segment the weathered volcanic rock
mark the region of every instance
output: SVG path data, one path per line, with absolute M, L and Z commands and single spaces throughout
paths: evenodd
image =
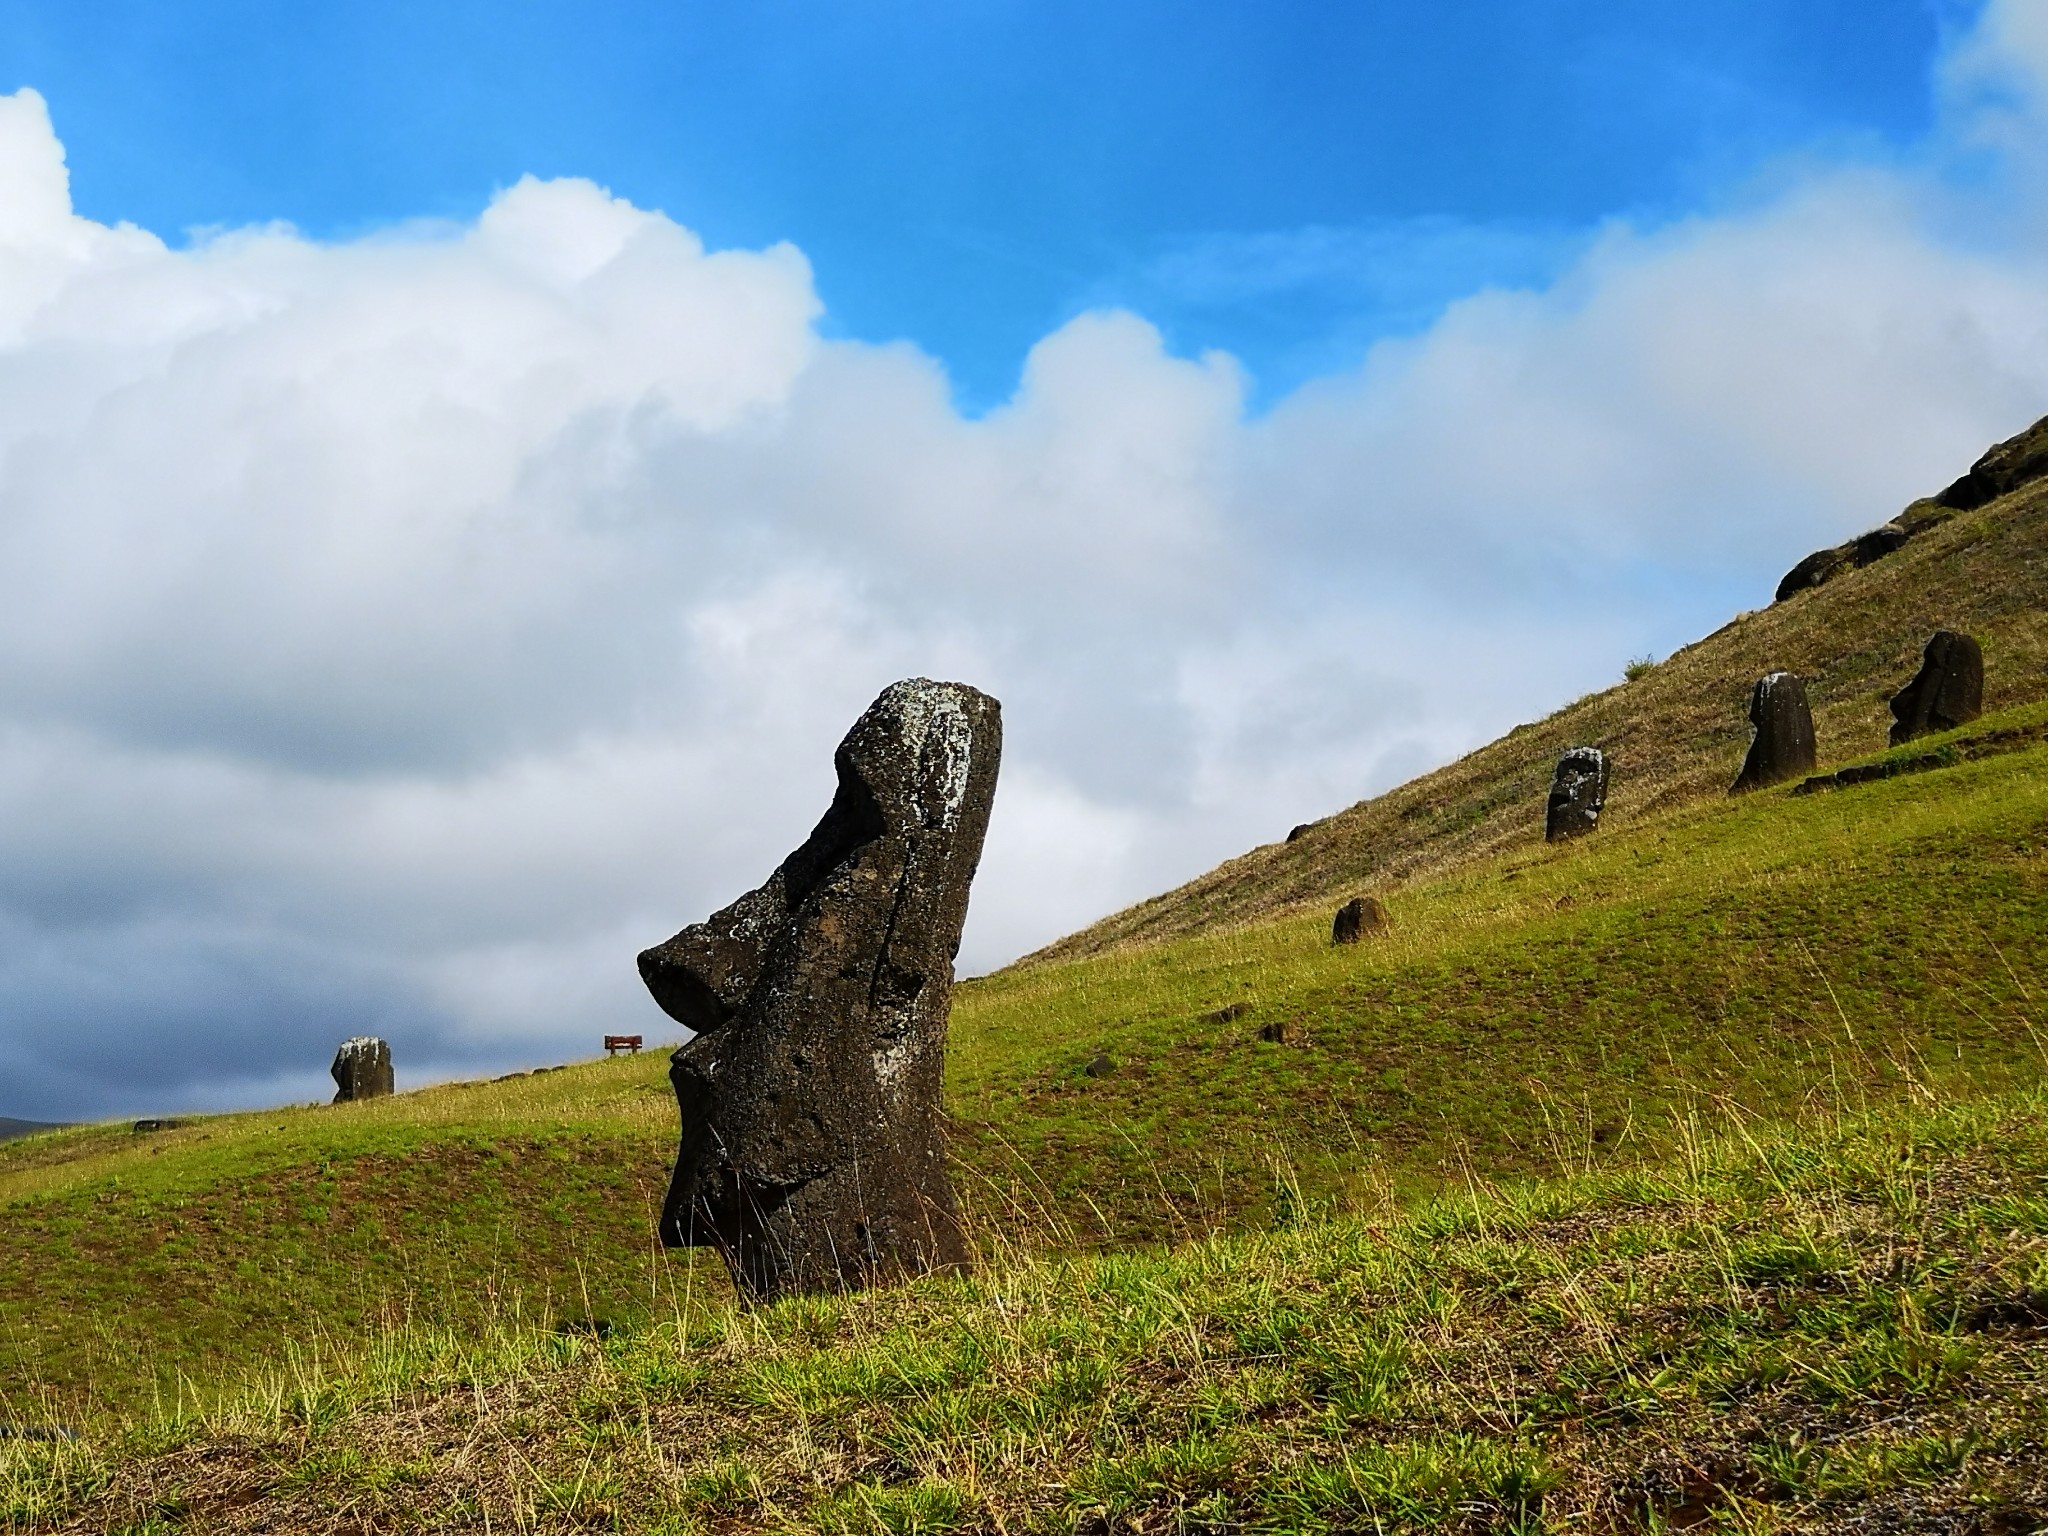
M 394 1073 L 388 1044 L 380 1038 L 366 1036 L 349 1038 L 339 1048 L 330 1071 L 338 1086 L 333 1102 L 340 1103 L 391 1095 L 394 1091 Z
M 1604 752 L 1592 747 L 1572 747 L 1559 756 L 1546 806 L 1545 834 L 1547 842 L 1561 841 L 1593 831 L 1598 824 L 1608 786 L 1609 764 Z
M 1977 719 L 1982 714 L 1983 664 L 1981 649 L 1973 637 L 1952 631 L 1939 629 L 1928 641 L 1919 673 L 1889 701 L 1893 721 L 1888 742 L 1895 747 L 1920 736 L 1948 730 Z
M 696 1035 L 672 1055 L 670 1074 L 681 1114 L 681 1144 L 659 1231 L 665 1245 L 716 1247 L 743 1292 L 758 1297 L 849 1289 L 969 1263 L 945 1164 L 940 1117 L 941 1074 L 954 961 L 993 798 L 1000 755 L 1000 711 L 996 700 L 963 685 L 914 679 L 887 688 L 838 746 L 836 797 L 810 837 L 755 891 L 639 956 L 640 973 L 659 1005 Z
M 1729 793 L 1744 792 L 1810 773 L 1816 762 L 1815 733 L 1803 681 L 1790 672 L 1778 671 L 1761 678 L 1753 687 L 1749 709 L 1754 735 L 1743 766 Z
M 1774 598 L 1780 602 L 1800 591 L 1819 586 L 1848 571 L 1866 566 L 1898 549 L 1913 538 L 1962 511 L 1971 511 L 2048 475 L 2048 417 L 2021 433 L 1991 447 L 1966 474 L 1935 495 L 1912 503 L 1894 519 L 1839 546 L 1815 552 L 1799 562 L 1783 577 Z
M 1936 505 L 1962 511 L 1973 510 L 2048 474 L 2048 418 L 2043 418 L 2025 431 L 1990 448 L 1968 472 L 1931 499 Z
M 1391 920 L 1386 908 L 1376 897 L 1367 896 L 1352 899 L 1338 909 L 1333 919 L 1332 944 L 1355 944 L 1369 934 L 1377 934 L 1390 928 Z

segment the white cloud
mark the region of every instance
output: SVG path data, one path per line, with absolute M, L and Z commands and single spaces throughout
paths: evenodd
M 941 368 L 912 347 L 821 340 L 809 267 L 795 250 L 709 252 L 681 225 L 578 181 L 520 181 L 470 226 L 418 226 L 328 245 L 281 227 L 222 232 L 182 249 L 71 213 L 61 148 L 33 92 L 0 99 L 0 1084 L 0 1114 L 135 1112 L 304 1092 L 342 1034 L 388 1033 L 407 1077 L 586 1053 L 604 1031 L 664 1032 L 636 985 L 631 953 L 759 881 L 829 799 L 831 746 L 881 685 L 913 672 L 965 678 L 1004 700 L 1009 759 L 963 960 L 983 967 L 1428 765 L 1718 623 L 1811 547 L 1882 519 L 2048 408 L 2048 275 L 2029 237 L 2047 52 L 2027 6 L 1997 5 L 1953 53 L 1940 137 L 1904 164 L 1788 166 L 1747 203 L 1661 229 L 1605 228 L 1550 286 L 1480 293 L 1252 419 L 1230 358 L 1175 358 L 1137 315 L 1085 314 L 1033 349 L 1011 402 L 976 421 L 953 410 Z

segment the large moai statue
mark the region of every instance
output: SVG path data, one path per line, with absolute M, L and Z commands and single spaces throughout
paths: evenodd
M 1595 747 L 1568 748 L 1558 759 L 1546 804 L 1545 841 L 1560 842 L 1593 831 L 1598 823 L 1608 786 L 1609 764 L 1605 754 Z
M 1927 641 L 1919 673 L 1889 701 L 1893 721 L 1888 742 L 1895 747 L 1915 738 L 1955 728 L 1978 718 L 1982 714 L 1983 662 L 1981 648 L 1972 636 L 1940 629 Z
M 347 1039 L 339 1048 L 330 1070 L 337 1084 L 334 1103 L 349 1102 L 391 1095 L 394 1091 L 395 1081 L 390 1049 L 386 1041 L 375 1037 L 364 1036 Z
M 968 1255 L 946 1169 L 939 1110 L 952 972 L 996 785 L 1002 736 L 998 701 L 964 685 L 913 679 L 888 687 L 853 727 L 836 752 L 838 791 L 819 825 L 759 888 L 638 957 L 641 976 L 661 1008 L 696 1033 L 670 1059 L 682 1136 L 659 1231 L 664 1244 L 718 1249 L 741 1293 L 757 1298 L 841 1290 L 968 1266 Z
M 1731 795 L 1763 787 L 1812 772 L 1816 762 L 1815 731 L 1803 681 L 1791 672 L 1776 671 L 1760 679 L 1753 687 L 1748 714 L 1755 733 L 1741 770 L 1730 790 Z

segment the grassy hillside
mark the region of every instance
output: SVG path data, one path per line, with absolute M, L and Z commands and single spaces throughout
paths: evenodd
M 136 1135 L 125 1124 L 42 1133 L 0 1147 L 0 1421 L 75 1416 L 95 1401 L 133 1408 L 286 1347 L 340 1348 L 412 1317 L 453 1324 L 522 1312 L 534 1319 L 644 1310 L 674 1268 L 654 1255 L 652 1227 L 675 1127 L 661 1057 L 596 1062 L 492 1084 L 452 1085 L 370 1103 L 199 1118 L 169 1132 Z
M 1782 790 L 1685 806 L 1572 844 L 1512 847 L 1392 897 L 1393 934 L 1355 947 L 1331 947 L 1321 912 L 997 975 L 963 989 L 956 1010 L 951 1093 L 965 1159 L 1026 1189 L 1022 1214 L 1077 1238 L 1186 1235 L 1225 1221 L 1262 1220 L 1278 1200 L 1332 1200 L 1376 1181 L 1416 1194 L 1464 1176 L 1663 1153 L 1678 1122 L 1705 1098 L 1778 1115 L 1811 1103 L 2033 1081 L 2043 1063 L 2034 1010 L 2048 994 L 2048 749 L 2038 745 L 2048 710 L 2035 705 L 1913 749 L 1956 758 L 1956 766 L 1808 797 Z M 1971 740 L 1996 737 L 2026 748 L 1968 762 Z M 1115 1064 L 1104 1078 L 1080 1070 L 1100 1052 Z M 1260 1039 L 1286 1028 L 1294 1044 Z
M 1606 819 L 1617 827 L 1724 792 L 1738 771 L 1750 736 L 1745 712 L 1750 685 L 1767 671 L 1786 669 L 1807 677 L 1822 761 L 1843 761 L 1883 749 L 1889 724 L 1886 701 L 1916 670 L 1927 636 L 1939 626 L 1964 630 L 1980 639 L 1986 663 L 1986 708 L 1995 710 L 2048 698 L 2048 478 L 1932 528 L 1892 555 L 1759 611 L 1747 613 L 1632 680 L 1586 698 L 1432 773 L 1317 822 L 1298 841 L 1261 846 L 1177 889 L 1120 912 L 1019 962 L 1024 966 L 1091 955 L 1306 910 L 1324 913 L 1355 892 L 1398 890 L 1468 861 L 1528 847 L 1541 839 L 1543 805 L 1556 757 L 1571 745 L 1598 745 L 1615 760 Z
M 1683 1529 L 2032 1532 L 2048 1519 L 2048 1107 L 2034 1093 L 1687 1142 L 1670 1168 L 1497 1189 L 1477 1186 L 1439 1202 L 1151 1252 L 1008 1264 L 977 1279 L 747 1312 L 723 1309 L 598 1340 L 580 1336 L 409 1334 L 344 1371 L 290 1373 L 220 1409 L 76 1443 L 0 1442 L 0 1526 L 12 1531 L 353 1533 L 362 1531 L 1285 1532 Z

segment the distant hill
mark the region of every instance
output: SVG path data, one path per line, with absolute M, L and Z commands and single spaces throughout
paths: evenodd
M 43 1131 L 63 1128 L 65 1123 L 57 1122 L 42 1122 L 4 1117 L 0 1117 L 0 1141 L 6 1141 Z
M 1885 747 L 1887 697 L 1912 675 L 1928 635 L 1940 626 L 1972 633 L 1984 647 L 1987 712 L 2048 697 L 2048 420 L 1993 448 L 1959 481 L 1846 545 L 1808 558 L 1786 578 L 1786 598 L 1738 617 L 1635 678 L 1584 698 L 1428 774 L 1314 823 L 1296 840 L 1257 847 L 1182 886 L 1122 910 L 1015 963 L 1025 968 L 1234 926 L 1401 886 L 1541 839 L 1543 802 L 1557 754 L 1574 745 L 1598 745 L 1615 761 L 1605 824 L 1622 827 L 1683 803 L 1724 794 L 1748 745 L 1746 699 L 1753 681 L 1770 670 L 1787 669 L 1807 677 L 1822 761 L 1845 761 Z

